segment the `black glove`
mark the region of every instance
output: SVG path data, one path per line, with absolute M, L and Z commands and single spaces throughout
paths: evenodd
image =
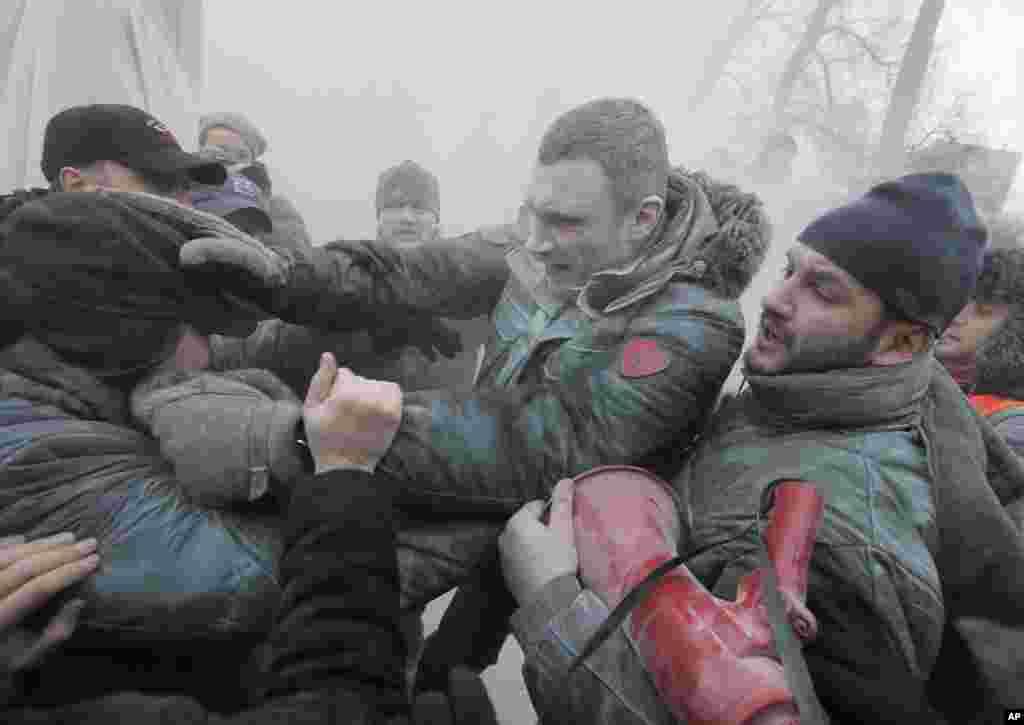
M 416 697 L 413 707 L 413 725 L 498 725 L 497 714 L 481 678 L 471 670 L 462 667 L 451 670 L 448 682 L 448 691 L 444 693 L 434 691 L 420 694 Z
M 408 346 L 418 348 L 432 363 L 438 359 L 437 352 L 451 360 L 463 351 L 460 334 L 441 320 L 425 315 L 407 317 L 407 323 L 401 327 L 384 327 L 370 330 L 375 353 L 384 355 L 396 352 L 400 347 Z
M 498 546 L 495 539 L 482 554 L 448 606 L 436 630 L 426 639 L 418 667 L 415 692 L 427 692 L 439 689 L 455 669 L 469 668 L 476 671 L 483 671 L 496 664 L 504 644 L 509 635 L 509 621 L 517 608 L 517 603 L 507 587 L 501 567 Z

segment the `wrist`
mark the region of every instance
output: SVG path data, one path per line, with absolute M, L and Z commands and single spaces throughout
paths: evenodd
M 569 571 L 552 572 L 543 577 L 539 577 L 528 582 L 524 582 L 519 591 L 512 591 L 513 595 L 520 607 L 527 607 L 540 598 L 555 582 L 570 579 L 577 580 L 576 570 Z
M 374 458 L 358 460 L 341 456 L 322 456 L 314 458 L 313 471 L 316 476 L 330 471 L 341 470 L 356 470 L 371 473 L 375 471 L 379 458 Z

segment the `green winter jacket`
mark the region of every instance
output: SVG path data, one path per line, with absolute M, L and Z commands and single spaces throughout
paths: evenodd
M 554 303 L 524 250 L 515 243 L 497 244 L 478 234 L 402 250 L 377 242 L 333 242 L 309 260 L 294 259 L 287 286 L 276 293 L 273 313 L 296 324 L 329 325 L 332 318 L 351 316 L 359 304 L 384 317 L 406 308 L 459 319 L 490 313 L 495 327 L 472 391 L 405 392 L 403 422 L 381 467 L 406 485 L 401 500 L 413 521 L 440 528 L 417 546 L 399 536 L 401 570 L 421 572 L 419 601 L 424 602 L 455 584 L 492 536 L 469 535 L 461 517 L 486 523 L 491 534 L 525 501 L 546 497 L 556 481 L 599 465 L 658 460 L 664 450 L 685 448 L 708 414 L 743 345 L 743 322 L 736 299 L 763 258 L 769 232 L 759 200 L 702 176 L 673 174 L 664 221 L 643 256 L 625 269 L 596 274 L 573 304 Z
M 998 462 L 999 451 L 986 450 L 986 443 L 964 396 L 929 353 L 902 366 L 834 371 L 819 375 L 752 376 L 749 389 L 720 413 L 676 485 L 689 501 L 690 551 L 712 547 L 687 562 L 699 577 L 723 596 L 731 596 L 740 577 L 756 566 L 757 538 L 749 530 L 766 485 L 791 478 L 815 482 L 826 496 L 826 510 L 811 563 L 808 605 L 819 620 L 819 636 L 805 651 L 822 701 L 829 710 L 868 721 L 886 711 L 877 702 L 861 701 L 841 684 L 844 677 L 868 676 L 888 683 L 889 691 L 924 707 L 925 684 L 935 665 L 947 617 L 988 617 L 1018 627 L 1024 618 L 1024 548 L 984 471 Z
M 782 479 L 816 482 L 827 500 L 812 562 L 812 581 L 826 587 L 840 581 L 851 606 L 884 622 L 888 645 L 908 670 L 920 678 L 928 674 L 937 654 L 944 620 L 943 600 L 935 556 L 938 544 L 936 509 L 926 450 L 915 428 L 919 420 L 917 408 L 928 387 L 932 367 L 925 360 L 891 369 L 887 380 L 880 379 L 875 368 L 830 372 L 826 375 L 799 375 L 749 378 L 751 388 L 725 408 L 675 485 L 689 500 L 690 545 L 695 549 L 741 533 L 752 521 L 766 486 Z M 697 558 L 690 566 L 703 581 L 718 581 L 729 567 L 755 566 L 757 537 L 745 536 Z M 864 399 L 851 393 L 871 379 L 875 386 L 872 409 L 864 410 Z M 830 386 L 827 403 L 812 387 L 818 382 Z M 813 587 L 810 599 L 812 612 L 817 594 Z

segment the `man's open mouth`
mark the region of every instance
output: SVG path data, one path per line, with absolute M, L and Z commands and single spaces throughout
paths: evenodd
M 763 339 L 768 342 L 778 343 L 782 343 L 782 337 L 777 333 L 772 325 L 766 320 L 762 319 L 760 332 Z

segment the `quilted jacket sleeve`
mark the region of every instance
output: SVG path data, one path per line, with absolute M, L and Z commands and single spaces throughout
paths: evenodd
M 511 622 L 516 637 L 524 651 L 523 674 L 534 705 L 543 723 L 584 722 L 599 725 L 618 723 L 636 725 L 673 725 L 675 718 L 662 703 L 641 662 L 629 643 L 623 629 L 618 630 L 573 673 L 569 674 L 569 667 L 608 615 L 607 606 L 589 590 L 582 590 L 576 577 L 569 575 L 554 580 L 543 589 L 535 601 L 517 611 Z
M 367 331 L 361 330 L 331 332 L 287 323 L 279 319 L 262 321 L 250 336 L 244 338 L 215 335 L 210 336 L 211 365 L 215 370 L 260 369 L 269 370 L 285 382 L 300 398 L 305 396 L 310 380 L 318 367 L 321 354 L 326 351 L 333 352 L 339 363 L 364 377 L 398 382 L 404 386 L 401 350 L 382 353 L 375 348 L 372 336 Z
M 299 254 L 276 249 L 288 259 L 287 284 L 273 293 L 272 312 L 288 322 L 328 329 L 355 329 L 366 326 L 368 318 L 381 323 L 404 319 L 416 313 L 459 319 L 467 319 L 490 312 L 497 303 L 509 275 L 503 237 L 474 233 L 407 249 L 399 249 L 385 243 L 362 241 L 338 241 L 314 248 L 312 254 Z
M 192 502 L 174 475 L 173 467 L 161 457 L 157 442 L 127 427 L 90 420 L 77 420 L 52 407 L 8 397 L 0 401 L 0 536 L 23 534 L 32 539 L 71 530 L 81 537 L 99 538 L 102 568 L 84 584 L 81 594 L 89 604 L 82 617 L 82 627 L 117 633 L 118 640 L 169 641 L 268 631 L 280 595 L 277 568 L 282 548 L 280 526 L 275 516 L 248 509 L 219 510 Z
M 592 340 L 569 339 L 547 358 L 542 382 L 463 393 L 440 391 L 406 393 L 402 425 L 382 465 L 406 485 L 404 503 L 425 502 L 435 511 L 454 513 L 510 513 L 528 500 L 546 497 L 557 480 L 605 464 L 634 463 L 671 444 L 688 442 L 706 417 L 741 350 L 744 332 L 738 305 L 693 285 L 681 285 L 634 319 L 624 334 L 611 339 L 603 349 Z M 627 359 L 640 343 L 654 357 L 652 370 L 633 370 Z
M 159 442 L 161 454 L 173 465 L 177 482 L 192 502 L 220 506 L 234 502 L 255 501 L 268 492 L 272 484 L 287 485 L 303 471 L 303 454 L 297 446 L 295 431 L 303 410 L 294 392 L 267 370 L 250 369 L 222 372 L 169 371 L 157 374 L 136 387 L 131 396 L 132 411 L 136 421 Z

